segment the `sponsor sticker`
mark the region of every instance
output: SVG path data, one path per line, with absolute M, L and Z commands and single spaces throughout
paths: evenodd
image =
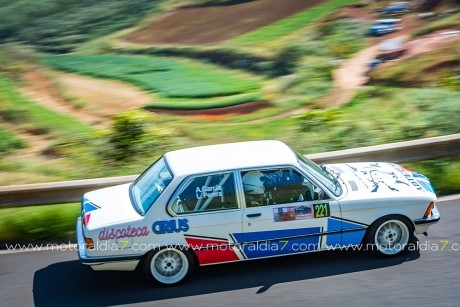
M 178 220 L 172 219 L 174 220 L 162 220 L 154 222 L 152 226 L 152 229 L 155 234 L 178 233 L 181 232 L 186 232 L 189 230 L 188 219 L 176 219 Z
M 313 210 L 312 205 L 302 205 L 300 206 L 294 206 L 274 208 L 273 210 L 274 220 L 276 222 L 283 222 L 287 221 L 300 220 L 309 219 L 313 218 Z
M 149 231 L 147 226 L 135 227 L 128 226 L 128 227 L 120 229 L 109 228 L 105 228 L 100 232 L 98 236 L 99 240 L 108 240 L 112 239 L 129 238 L 135 237 L 148 236 L 149 232 Z

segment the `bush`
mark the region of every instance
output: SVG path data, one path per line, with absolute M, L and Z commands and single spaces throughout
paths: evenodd
M 131 160 L 140 155 L 147 154 L 151 156 L 154 151 L 164 145 L 168 133 L 155 127 L 151 124 L 149 118 L 153 115 L 144 111 L 129 111 L 118 114 L 115 118 L 112 129 L 108 137 L 109 141 L 108 140 L 109 149 L 106 153 L 107 157 L 119 161 Z
M 328 124 L 332 124 L 342 112 L 337 109 L 328 109 L 324 110 L 312 110 L 308 111 L 299 117 L 300 122 L 301 126 L 304 131 L 308 131 L 321 130 L 326 128 Z
M 6 153 L 11 152 L 15 150 L 24 148 L 25 144 L 22 140 L 18 139 L 15 135 L 6 130 L 1 127 L 0 128 L 0 153 Z
M 280 50 L 274 59 L 273 70 L 273 75 L 278 76 L 287 75 L 293 73 L 302 55 L 302 50 L 299 46 L 295 45 L 285 46 L 282 50 Z

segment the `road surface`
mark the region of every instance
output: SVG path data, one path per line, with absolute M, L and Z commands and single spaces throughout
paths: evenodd
M 214 266 L 204 267 L 186 283 L 176 287 L 164 288 L 154 285 L 139 272 L 96 272 L 78 262 L 75 251 L 47 251 L 0 254 L 0 306 L 71 306 L 76 305 L 93 306 L 131 304 L 151 306 L 253 306 L 257 305 L 272 306 L 305 306 L 309 305 L 348 306 L 384 305 L 401 306 L 460 306 L 460 198 L 456 199 L 439 202 L 441 221 L 430 229 L 429 237 L 419 236 L 421 249 L 396 258 L 375 258 L 363 252 L 341 251 L 325 252 Z

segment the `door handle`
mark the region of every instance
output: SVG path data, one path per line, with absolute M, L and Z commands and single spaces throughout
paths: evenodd
M 261 215 L 261 213 L 254 213 L 252 214 L 247 214 L 248 219 L 249 218 L 260 217 Z

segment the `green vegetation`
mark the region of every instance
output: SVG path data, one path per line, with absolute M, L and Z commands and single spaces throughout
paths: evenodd
M 158 8 L 164 1 L 160 0 L 134 0 L 128 1 L 106 0 L 95 1 L 91 0 L 72 0 L 68 1 L 52 0 L 33 1 L 29 0 L 18 0 L 14 1 L 0 0 L 0 41 L 19 41 L 34 45 L 43 51 L 56 52 L 68 52 L 74 49 L 81 43 L 133 25 L 145 16 Z
M 26 99 L 16 92 L 15 87 L 12 81 L 0 75 L 0 117 L 5 120 L 21 126 L 26 130 L 32 133 L 39 134 L 48 134 L 60 136 L 65 135 L 69 136 L 88 135 L 95 133 L 93 128 L 82 123 L 75 119 L 44 107 Z
M 365 47 L 364 41 L 366 25 L 363 21 L 347 18 L 342 18 L 335 20 L 326 22 L 321 25 L 318 30 L 322 37 L 320 38 L 324 43 L 327 50 L 332 56 L 339 58 L 348 58 Z
M 255 81 L 219 70 L 215 67 L 206 66 L 170 58 L 122 55 L 68 55 L 66 56 L 55 56 L 46 58 L 46 63 L 57 69 L 104 78 L 118 79 L 132 83 L 147 91 L 155 92 L 160 94 L 160 103 L 154 103 L 158 108 L 165 105 L 162 100 L 170 98 L 177 99 L 184 98 L 188 99 L 186 103 L 179 102 L 179 109 L 187 105 L 195 109 L 203 108 L 202 101 L 196 98 L 218 98 L 257 91 L 261 86 Z M 204 108 L 220 106 L 224 103 L 241 103 L 241 100 L 227 100 L 217 99 L 203 102 Z M 166 106 L 171 108 L 174 101 L 170 101 Z M 256 98 L 252 95 L 251 99 Z M 216 105 L 212 106 L 214 101 Z
M 460 192 L 460 161 L 459 156 L 449 158 L 416 162 L 404 164 L 404 166 L 428 177 L 430 180 L 438 196 L 441 195 L 448 195 L 458 193 Z
M 0 154 L 5 153 L 11 152 L 17 149 L 21 149 L 25 147 L 25 145 L 23 141 L 19 139 L 12 133 L 11 133 L 0 126 Z
M 460 17 L 460 13 L 457 13 L 452 15 L 435 21 L 430 23 L 427 25 L 416 30 L 412 33 L 412 36 L 415 37 L 431 33 L 439 30 L 448 29 L 460 29 L 459 24 Z
M 225 107 L 243 104 L 250 102 L 256 101 L 260 101 L 260 93 L 254 92 L 255 93 L 241 94 L 233 95 L 220 98 L 195 99 L 191 98 L 179 98 L 164 100 L 154 101 L 146 105 L 144 108 L 152 110 L 158 109 L 177 110 L 193 110 L 208 109 Z
M 395 142 L 460 132 L 460 128 L 453 118 L 460 115 L 460 109 L 458 105 L 460 94 L 442 89 L 414 89 L 392 88 L 381 88 L 377 87 L 362 91 L 346 106 L 339 109 L 319 110 L 310 111 L 299 118 L 301 126 L 304 131 L 306 139 L 314 138 L 316 143 L 327 145 L 310 152 L 335 150 Z
M 111 149 L 106 152 L 106 156 L 117 161 L 126 160 L 131 160 L 137 156 L 142 155 L 146 156 L 150 155 L 154 152 L 153 147 L 157 151 L 162 148 L 165 143 L 167 143 L 165 139 L 172 135 L 167 130 L 154 127 L 149 123 L 149 114 L 139 111 L 126 111 L 115 116 L 112 132 L 108 136 L 108 143 Z
M 460 114 L 458 104 L 460 93 L 439 88 L 427 89 L 415 89 L 372 87 L 362 91 L 347 105 L 340 108 L 321 110 L 314 104 L 309 105 L 312 109 L 300 115 L 293 116 L 275 117 L 266 122 L 261 118 L 255 120 L 256 114 L 244 115 L 215 122 L 211 121 L 205 122 L 195 119 L 172 117 L 161 119 L 180 134 L 185 135 L 190 142 L 184 143 L 183 147 L 191 146 L 198 143 L 203 144 L 215 143 L 216 138 L 221 143 L 251 140 L 278 139 L 288 143 L 300 152 L 307 154 L 388 143 L 455 133 L 460 133 L 460 128 L 456 121 Z M 283 104 L 298 103 L 300 101 L 288 101 L 275 106 L 280 108 Z M 259 111 L 259 115 L 268 113 L 269 109 Z M 161 120 L 159 116 L 157 120 L 159 125 Z
M 13 243 L 26 242 L 32 242 L 52 240 L 75 240 L 75 229 L 76 221 L 80 213 L 80 204 L 72 203 L 74 204 L 67 204 L 14 208 L 0 209 L 0 242 L 9 242 Z
M 297 30 L 303 28 L 327 15 L 332 10 L 338 7 L 358 2 L 357 0 L 332 0 L 324 4 L 316 6 L 305 11 L 294 15 L 256 30 L 243 35 L 231 40 L 234 43 L 244 45 L 255 45 L 271 42 L 284 36 L 288 35 Z

